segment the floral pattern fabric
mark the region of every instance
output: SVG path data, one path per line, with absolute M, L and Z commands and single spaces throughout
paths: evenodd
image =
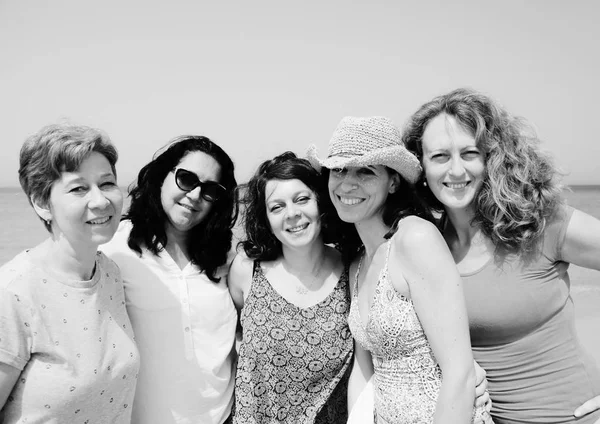
M 386 264 L 380 273 L 366 327 L 364 327 L 359 314 L 357 292 L 357 278 L 355 278 L 352 300 L 349 317 L 349 325 L 355 339 L 365 349 L 371 352 L 374 369 L 374 389 L 375 423 L 380 424 L 424 424 L 433 422 L 442 374 L 419 320 L 411 300 L 396 291 L 389 280 L 387 266 L 391 244 L 388 243 Z M 491 418 L 483 407 L 474 409 L 473 423 L 492 423 Z M 358 277 L 360 262 L 355 276 Z
M 233 423 L 304 423 L 329 424 L 345 422 L 347 418 L 347 383 L 353 350 L 353 340 L 347 324 L 347 316 L 349 308 L 348 273 L 346 268 L 334 290 L 322 302 L 307 308 L 301 308 L 290 303 L 274 290 L 264 275 L 260 263 L 255 261 L 252 284 L 241 315 L 243 340 L 240 346 L 235 389 L 235 405 L 233 413 Z

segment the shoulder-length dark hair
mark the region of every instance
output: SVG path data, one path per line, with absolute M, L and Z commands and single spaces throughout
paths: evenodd
M 299 158 L 292 152 L 288 151 L 262 163 L 254 175 L 248 182 L 239 188 L 244 192 L 241 196 L 241 202 L 244 207 L 243 220 L 245 239 L 237 244 L 242 247 L 249 258 L 263 261 L 274 260 L 281 256 L 282 250 L 281 242 L 274 236 L 267 217 L 267 211 L 265 201 L 265 191 L 267 183 L 272 180 L 291 180 L 296 179 L 302 182 L 315 194 L 320 215 L 321 223 L 321 235 L 324 243 L 337 243 L 335 238 L 339 233 L 337 225 L 339 221 L 327 193 L 327 187 L 320 175 L 310 164 L 306 159 Z
M 234 175 L 234 164 L 224 150 L 205 136 L 181 136 L 172 140 L 166 148 L 154 157 L 152 161 L 143 167 L 138 175 L 137 182 L 130 187 L 129 194 L 131 201 L 129 209 L 123 218 L 131 221 L 132 229 L 128 239 L 128 246 L 141 255 L 143 246 L 157 256 L 167 244 L 167 237 L 165 226 L 168 219 L 161 202 L 161 191 L 165 179 L 176 167 L 187 154 L 198 151 L 206 154 L 215 159 L 221 168 L 221 177 L 219 183 L 226 188 L 226 194 L 214 203 L 210 212 L 201 222 L 190 230 L 187 249 L 193 263 L 205 272 L 209 279 L 215 282 L 220 280 L 214 276 L 218 268 L 226 263 L 228 253 L 231 248 L 233 226 L 237 218 L 238 209 L 235 189 L 237 185 Z
M 462 88 L 437 97 L 421 106 L 417 112 L 410 117 L 403 133 L 403 140 L 407 148 L 423 160 L 422 136 L 429 122 L 442 113 L 452 116 L 475 138 L 476 144 L 483 152 L 485 159 L 485 172 L 482 186 L 474 199 L 475 213 L 472 223 L 480 228 L 484 235 L 490 238 L 500 253 L 534 254 L 547 222 L 561 202 L 561 186 L 558 172 L 550 156 L 540 150 L 537 134 L 525 120 L 511 115 L 491 98 L 471 89 Z M 422 197 L 432 209 L 443 212 L 443 206 L 424 183 L 424 173 L 417 186 Z
M 417 194 L 413 185 L 409 183 L 399 174 L 394 170 L 385 166 L 387 172 L 391 175 L 397 174 L 400 182 L 398 189 L 393 193 L 389 194 L 383 207 L 382 214 L 383 223 L 391 229 L 384 235 L 387 240 L 396 232 L 399 221 L 408 216 L 417 216 L 433 223 L 434 219 L 432 215 Z M 363 245 L 356 229 L 355 225 L 351 223 L 342 222 L 338 225 L 343 229 L 337 240 L 338 248 L 341 252 L 344 260 L 351 261 L 361 249 Z M 323 177 L 327 182 L 329 176 L 330 170 L 324 167 L 322 171 Z

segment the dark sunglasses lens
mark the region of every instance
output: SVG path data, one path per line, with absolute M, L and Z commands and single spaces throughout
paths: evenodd
M 176 182 L 179 187 L 180 188 L 185 191 L 190 191 L 194 189 L 199 184 L 199 180 L 196 174 L 189 171 L 182 169 L 178 169 L 175 176 L 176 178 Z
M 205 200 L 213 202 L 219 199 L 223 195 L 225 191 L 223 187 L 216 183 L 211 182 L 207 182 L 202 184 L 201 195 Z

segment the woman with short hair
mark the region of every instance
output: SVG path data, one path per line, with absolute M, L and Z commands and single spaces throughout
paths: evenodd
M 30 203 L 50 234 L 49 238 L 33 248 L 22 252 L 0 269 L 0 420 L 4 423 L 40 422 L 129 423 L 139 365 L 139 358 L 130 321 L 126 312 L 122 281 L 117 265 L 96 249 L 113 237 L 120 219 L 123 199 L 117 184 L 115 166 L 118 154 L 106 134 L 95 129 L 73 125 L 52 125 L 43 128 L 24 143 L 20 153 L 19 181 Z

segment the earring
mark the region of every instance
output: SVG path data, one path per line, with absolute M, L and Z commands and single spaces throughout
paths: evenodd
M 47 219 L 46 221 L 45 219 L 45 222 L 47 226 L 51 226 L 51 221 L 52 223 L 51 219 Z
M 423 186 L 426 187 L 427 187 L 427 181 L 423 181 Z

